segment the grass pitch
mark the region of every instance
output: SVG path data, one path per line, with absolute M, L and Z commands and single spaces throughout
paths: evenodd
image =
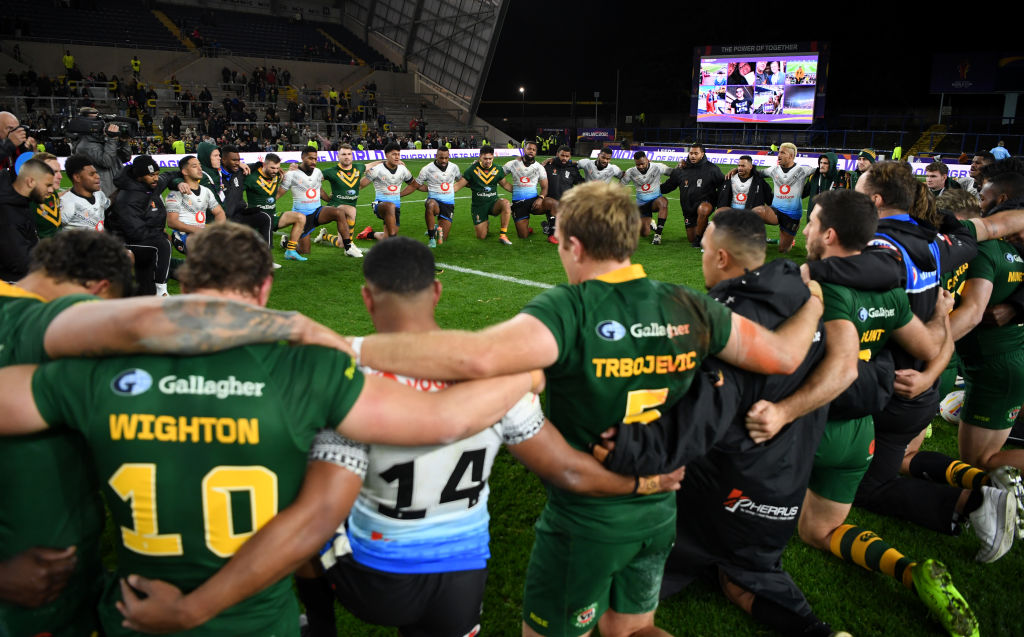
M 497 243 L 498 217 L 492 218 L 489 238 L 476 240 L 469 215 L 469 189 L 458 192 L 451 236 L 434 252 L 444 289 L 437 311 L 438 322 L 443 328 L 475 330 L 511 317 L 540 291 L 536 287 L 455 271 L 449 265 L 555 285 L 566 280 L 554 246 L 547 243 L 535 216 L 531 221 L 537 233 L 521 241 L 510 227 L 511 247 Z M 803 545 L 795 536 L 783 556 L 783 565 L 803 590 L 818 616 L 833 626 L 859 636 L 870 635 L 906 636 L 943 634 L 914 593 L 886 576 L 869 572 Z M 898 520 L 878 516 L 854 508 L 848 522 L 871 529 L 911 559 L 939 558 L 950 568 L 954 581 L 980 619 L 982 635 L 1024 635 L 1024 598 L 1018 578 L 1024 570 L 1024 549 L 1017 547 L 995 564 L 985 565 L 972 562 L 980 544 L 969 530 L 958 537 L 943 536 Z M 485 594 L 482 628 L 487 635 L 519 635 L 523 579 L 533 540 L 533 525 L 546 499 L 541 482 L 503 450 L 495 463 L 490 482 L 491 546 L 490 574 Z M 374 330 L 360 299 L 361 262 L 330 246 L 313 246 L 306 263 L 286 262 L 275 239 L 274 258 L 284 266 L 276 272 L 269 307 L 302 312 L 344 334 L 364 335 Z M 698 581 L 684 592 L 660 604 L 656 624 L 678 635 L 772 635 L 723 598 L 716 585 Z M 642 239 L 633 261 L 642 264 L 651 277 L 704 290 L 699 251 L 687 245 L 678 197 L 672 194 L 663 245 L 654 247 Z M 424 241 L 423 192 L 403 199 L 400 234 Z M 923 447 L 957 456 L 956 428 L 936 418 L 935 434 Z M 397 631 L 363 624 L 339 607 L 339 635 L 395 635 Z M 363 189 L 357 215 L 356 232 L 368 225 L 383 229 L 371 210 L 372 188 Z M 800 235 L 788 258 L 801 263 L 805 258 L 804 238 Z M 407 165 L 415 177 L 426 161 L 408 161 Z M 768 260 L 779 257 L 776 246 L 768 246 Z M 291 203 L 287 194 L 278 205 L 283 212 Z M 372 248 L 373 241 L 356 241 L 361 248 Z M 777 237 L 777 227 L 768 227 L 768 237 Z M 615 160 L 625 170 L 632 161 Z M 455 161 L 464 170 L 471 160 Z

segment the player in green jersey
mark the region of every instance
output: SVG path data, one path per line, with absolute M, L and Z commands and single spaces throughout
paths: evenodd
M 353 152 L 350 144 L 340 144 L 337 150 L 337 167 L 323 170 L 324 179 L 331 185 L 331 195 L 326 204 L 336 208 L 344 215 L 347 227 L 347 237 L 352 237 L 356 218 L 356 208 L 359 196 L 359 191 L 370 182 L 362 177 L 367 169 L 366 165 L 353 163 Z M 321 227 L 318 234 L 314 239 L 314 243 L 321 244 L 326 242 L 346 250 L 346 254 L 352 253 L 351 256 L 362 255 L 361 250 L 350 242 L 345 248 L 345 239 L 340 235 L 329 234 L 326 227 Z
M 380 378 L 363 379 L 346 354 L 326 349 L 267 345 L 248 347 L 195 358 L 147 356 L 96 361 L 59 361 L 39 367 L 13 366 L 0 370 L 5 391 L 0 434 L 25 434 L 67 426 L 82 432 L 90 449 L 116 524 L 120 527 L 119 572 L 165 577 L 188 591 L 207 578 L 283 506 L 296 496 L 305 467 L 307 450 L 317 430 L 327 425 L 370 442 L 425 444 L 454 439 L 484 429 L 480 422 L 492 422 L 535 385 L 532 373 L 464 384 L 429 395 Z M 227 222 L 198 232 L 180 279 L 185 290 L 264 304 L 272 287 L 270 249 L 247 227 Z M 223 612 L 193 634 L 214 635 L 233 634 L 298 635 L 298 612 L 288 583 L 282 580 L 256 596 Z M 113 607 L 121 594 L 117 582 L 109 581 L 100 608 L 101 624 L 108 635 L 122 634 L 121 619 Z M 275 383 L 273 374 L 283 373 L 305 382 Z
M 35 221 L 37 232 L 40 238 L 51 236 L 61 229 L 60 195 L 60 187 L 62 179 L 62 173 L 57 157 L 49 153 L 36 153 L 33 158 L 43 161 L 54 170 L 54 192 L 46 198 L 45 202 L 39 203 L 32 201 L 31 203 L 33 210 L 36 214 Z
M 464 171 L 462 178 L 455 185 L 456 189 L 468 186 L 472 193 L 471 214 L 477 239 L 486 239 L 489 231 L 489 216 L 500 216 L 500 226 L 499 241 L 504 245 L 512 245 L 507 235 L 508 226 L 511 218 L 511 202 L 499 196 L 497 189 L 499 185 L 507 190 L 511 191 L 511 187 L 505 178 L 505 170 L 499 166 L 494 165 L 494 150 L 492 146 L 482 146 L 480 152 L 479 159 Z
M 570 282 L 538 295 L 517 317 L 477 333 L 400 334 L 372 335 L 352 342 L 363 364 L 400 373 L 442 379 L 484 377 L 530 366 L 542 366 L 549 375 L 548 415 L 572 447 L 584 449 L 617 420 L 643 424 L 658 417 L 660 406 L 672 403 L 686 391 L 702 359 L 712 354 L 741 367 L 762 373 L 792 373 L 807 354 L 820 314 L 820 300 L 811 300 L 773 333 L 688 288 L 648 280 L 641 266 L 630 263 L 639 236 L 640 212 L 622 188 L 601 182 L 591 182 L 572 189 L 560 202 L 558 253 Z M 671 496 L 587 498 L 549 486 L 549 499 L 537 525 L 537 538 L 527 577 L 523 614 L 523 634 L 584 635 L 600 624 L 602 635 L 624 635 L 652 628 L 663 567 L 675 534 L 675 499 Z
M 931 559 L 921 562 L 912 561 L 871 531 L 855 525 L 845 523 L 859 485 L 874 453 L 874 427 L 870 413 L 861 412 L 858 418 L 837 419 L 832 412 L 816 454 L 808 488 L 800 514 L 798 530 L 803 542 L 863 567 L 890 575 L 915 592 L 951 635 L 977 635 L 977 621 L 941 563 Z M 823 316 L 826 343 L 842 342 L 847 357 L 871 363 L 891 337 L 917 359 L 927 360 L 937 355 L 948 338 L 946 317 L 952 305 L 952 297 L 944 291 L 939 295 L 934 314 L 926 325 L 912 313 L 905 290 L 897 288 L 882 292 L 862 290 L 823 282 L 825 305 Z M 877 229 L 878 215 L 869 198 L 851 190 L 834 190 L 818 195 L 803 234 L 807 239 L 808 259 L 845 258 L 860 254 Z M 870 405 L 877 403 L 873 395 L 862 395 L 866 388 L 854 383 L 836 403 Z M 778 405 L 783 412 L 815 394 L 814 382 L 810 382 Z M 873 383 L 866 391 L 878 391 Z
M 126 599 L 125 614 L 131 626 L 155 633 L 191 628 L 195 619 L 209 616 L 239 601 L 261 583 L 254 580 L 258 573 L 274 578 L 279 563 L 283 574 L 297 560 L 313 555 L 317 565 L 333 563 L 327 572 L 336 592 L 306 564 L 304 576 L 297 578 L 299 594 L 314 634 L 319 626 L 332 635 L 335 630 L 334 606 L 335 592 L 345 607 L 368 622 L 399 626 L 403 634 L 465 634 L 478 623 L 486 569 L 469 568 L 466 559 L 480 549 L 466 538 L 481 534 L 486 545 L 487 528 L 468 533 L 456 520 L 472 518 L 488 503 L 486 486 L 478 502 L 438 512 L 437 507 L 448 500 L 441 489 L 427 480 L 416 480 L 414 501 L 430 508 L 423 516 L 401 520 L 402 537 L 379 542 L 381 554 L 398 564 L 412 556 L 430 563 L 431 570 L 403 570 L 364 566 L 343 550 L 316 553 L 347 518 L 351 502 L 339 497 L 336 482 L 344 477 L 345 468 L 315 452 L 324 442 L 319 436 L 301 493 L 295 503 L 260 530 L 215 577 L 185 597 L 167 584 L 134 578 L 129 581 L 148 595 L 145 599 Z M 533 394 L 529 394 L 490 430 L 446 447 L 395 448 L 370 449 L 368 473 L 375 474 L 395 460 L 414 459 L 418 476 L 450 471 L 468 445 L 491 458 L 504 441 L 510 451 L 542 479 L 562 488 L 595 496 L 625 494 L 638 490 L 633 477 L 606 472 L 590 454 L 570 448 L 555 428 L 544 420 Z M 402 236 L 375 247 L 364 263 L 363 301 L 380 332 L 426 332 L 439 329 L 433 314 L 441 293 L 441 283 L 435 279 L 434 259 L 425 245 Z M 682 469 L 670 475 L 641 477 L 638 493 L 672 490 Z M 415 533 L 436 533 L 440 528 L 448 531 L 426 546 Z M 485 461 L 483 473 L 472 478 L 477 484 L 486 485 L 490 463 Z M 379 501 L 380 494 L 371 486 L 364 489 L 364 496 Z M 419 388 L 435 388 L 446 384 L 416 380 Z M 320 585 L 326 589 L 326 595 L 315 594 Z M 401 376 L 396 382 L 414 382 Z
M 334 333 L 297 314 L 267 311 L 235 302 L 188 296 L 92 302 L 101 297 L 116 297 L 131 289 L 131 271 L 124 245 L 111 234 L 70 229 L 40 243 L 34 252 L 29 274 L 14 285 L 0 284 L 0 366 L 41 362 L 64 356 L 141 352 L 205 353 L 213 348 L 285 339 L 298 343 L 329 343 Z M 84 635 L 91 624 L 93 592 L 99 559 L 95 541 L 102 526 L 102 512 L 95 516 L 95 483 L 83 464 L 84 448 L 80 437 L 57 431 L 0 442 L 0 479 L 5 495 L 0 501 L 0 628 L 6 623 L 12 634 Z M 68 579 L 54 575 L 76 559 L 77 565 L 64 595 L 58 590 Z M 38 606 L 28 612 L 5 602 L 21 607 Z
M 965 401 L 960 413 L 959 445 L 961 457 L 967 462 L 992 471 L 1003 464 L 1024 469 L 1024 450 L 1002 449 L 1024 402 L 1024 325 L 1010 324 L 1001 326 L 983 321 L 986 309 L 1001 303 L 1024 283 L 1024 249 L 1009 241 L 998 240 L 979 243 L 978 255 L 968 265 L 959 304 L 950 319 L 957 350 L 962 362 L 965 385 Z M 1024 174 L 1006 173 L 987 180 L 982 190 L 982 210 L 989 214 L 1006 201 L 1017 201 L 1024 196 Z

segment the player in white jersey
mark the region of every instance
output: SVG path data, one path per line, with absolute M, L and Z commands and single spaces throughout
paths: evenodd
M 454 207 L 454 193 L 463 187 L 459 183 L 462 176 L 460 168 L 449 161 L 449 149 L 445 147 L 437 148 L 434 162 L 423 167 L 414 182 L 419 190 L 429 193 L 425 203 L 425 220 L 429 239 L 428 244 L 431 248 L 441 245 L 450 232 Z
M 661 193 L 661 178 L 671 173 L 672 167 L 665 164 L 650 162 L 644 151 L 636 151 L 634 155 L 635 166 L 628 169 L 623 175 L 620 180 L 623 185 L 635 184 L 636 190 L 636 201 L 640 211 L 641 219 L 641 236 L 646 237 L 653 231 L 651 220 L 657 214 L 658 226 L 663 227 L 667 217 L 668 201 Z M 661 245 L 661 234 L 657 232 L 651 242 L 655 245 Z
M 299 252 L 308 253 L 310 241 L 309 234 L 319 226 L 336 222 L 342 242 L 346 244 L 345 255 L 361 258 L 362 252 L 350 243 L 347 218 L 344 212 L 338 207 L 321 205 L 323 201 L 328 199 L 322 188 L 324 177 L 322 171 L 316 166 L 318 150 L 308 145 L 301 153 L 301 164 L 293 164 L 282 180 L 278 190 L 278 196 L 289 190 L 293 193 L 293 212 L 301 216 L 282 215 L 278 223 L 278 229 L 291 226 L 289 236 L 281 238 L 286 260 L 307 261 Z
M 613 153 L 610 148 L 606 147 L 600 151 L 596 160 L 586 159 L 581 159 L 577 163 L 582 171 L 586 181 L 594 181 L 611 182 L 622 177 L 623 173 L 622 169 L 616 165 L 610 163 Z
M 226 222 L 226 215 L 213 191 L 199 183 L 203 173 L 201 164 L 196 156 L 186 156 L 178 162 L 184 183 L 190 191 L 186 194 L 172 190 L 166 195 L 165 204 L 167 212 L 167 225 L 172 231 L 172 244 L 182 253 L 186 253 L 188 236 L 205 227 L 208 215 L 212 214 L 216 222 Z
M 400 225 L 400 216 L 401 198 L 417 190 L 419 184 L 415 184 L 411 173 L 401 161 L 401 146 L 393 142 L 386 145 L 384 149 L 386 160 L 382 163 L 368 168 L 360 185 L 373 183 L 375 189 L 374 214 L 384 222 L 384 232 L 374 232 L 372 226 L 367 226 L 356 238 L 361 239 L 371 238 L 377 240 L 396 236 Z
M 110 199 L 102 192 L 100 176 L 90 160 L 85 155 L 73 155 L 65 162 L 65 171 L 72 181 L 72 189 L 60 196 L 61 224 L 62 228 L 68 227 L 93 229 L 101 231 L 104 229 L 105 213 L 110 205 Z
M 779 226 L 779 253 L 788 253 L 793 246 L 803 212 L 802 200 L 804 196 L 803 191 L 807 178 L 817 170 L 817 166 L 804 166 L 795 164 L 797 149 L 793 143 L 786 142 L 781 145 L 778 152 L 778 164 L 761 171 L 762 176 L 772 179 L 773 185 L 772 205 L 761 205 L 752 209 L 766 224 Z M 726 177 L 730 179 L 737 172 L 734 168 Z
M 519 238 L 525 240 L 533 231 L 529 224 L 530 214 L 544 214 L 543 201 L 548 189 L 547 174 L 543 166 L 535 160 L 538 148 L 537 144 L 531 140 L 523 143 L 523 157 L 507 162 L 504 167 L 506 178 L 512 185 L 512 216 Z

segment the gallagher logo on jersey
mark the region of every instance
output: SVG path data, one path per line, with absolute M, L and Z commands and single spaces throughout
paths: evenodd
M 152 378 L 149 373 L 141 369 L 136 368 L 126 370 L 122 372 L 111 381 L 111 390 L 116 394 L 126 396 L 135 396 L 146 392 L 152 385 Z
M 599 337 L 607 341 L 618 341 L 625 337 L 626 333 L 626 328 L 619 322 L 612 320 L 607 320 L 600 323 L 596 326 L 596 332 Z
M 858 311 L 858 319 L 862 322 L 866 321 L 869 317 L 867 309 L 862 306 Z

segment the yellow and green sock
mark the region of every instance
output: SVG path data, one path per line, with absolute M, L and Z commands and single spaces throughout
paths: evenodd
M 907 558 L 872 531 L 849 524 L 841 526 L 834 531 L 830 543 L 830 551 L 841 559 L 858 565 L 868 570 L 884 573 L 901 582 L 907 588 L 913 588 L 912 569 L 916 563 Z

